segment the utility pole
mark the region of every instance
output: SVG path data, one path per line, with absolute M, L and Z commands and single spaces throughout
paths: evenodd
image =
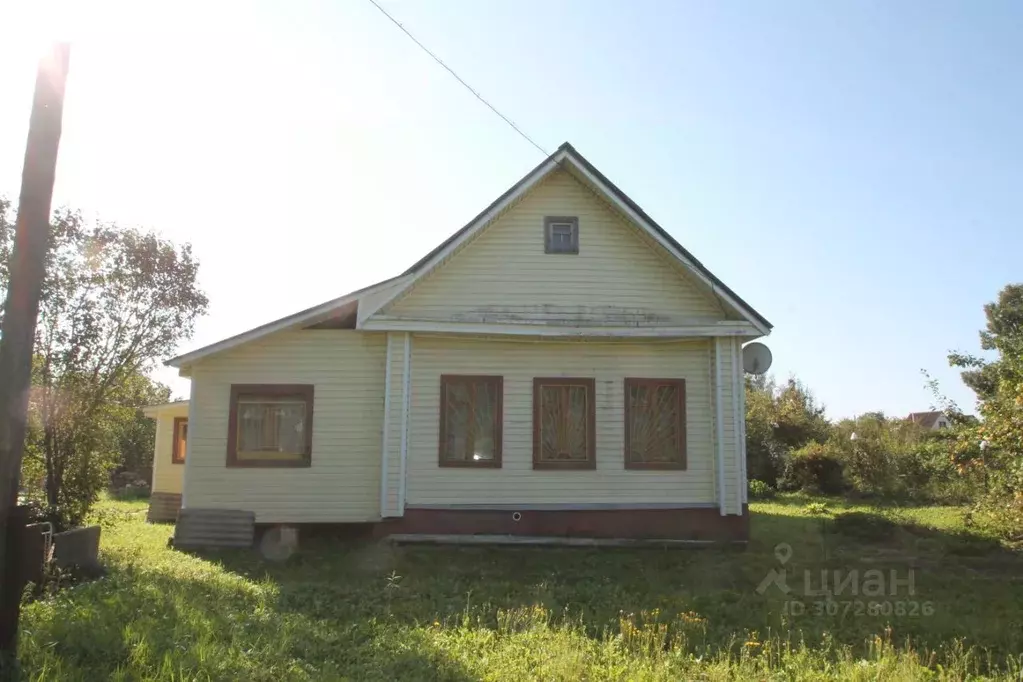
M 0 680 L 12 674 L 16 663 L 17 625 L 21 595 L 19 553 L 15 549 L 24 533 L 25 516 L 16 508 L 18 487 L 25 435 L 35 332 L 49 240 L 50 213 L 58 150 L 62 127 L 62 115 L 70 52 L 69 43 L 55 43 L 39 62 L 27 139 L 15 232 L 15 241 L 9 269 L 10 277 L 0 339 Z

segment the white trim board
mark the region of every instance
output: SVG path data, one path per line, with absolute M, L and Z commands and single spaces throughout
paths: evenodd
M 423 333 L 468 334 L 554 337 L 663 338 L 706 337 L 732 336 L 753 338 L 760 336 L 759 331 L 746 322 L 720 322 L 688 326 L 658 327 L 620 327 L 604 326 L 568 327 L 537 323 L 504 324 L 490 323 L 470 323 L 406 319 L 381 316 L 376 316 L 361 327 L 365 331 L 405 331 Z
M 340 307 L 355 302 L 395 283 L 398 278 L 392 278 L 323 303 L 318 305 L 257 327 L 220 341 L 172 358 L 163 363 L 167 366 L 179 368 L 183 376 L 188 376 L 185 372 L 188 366 L 199 360 L 209 356 L 241 345 L 277 332 L 316 323 L 328 317 Z
M 392 303 L 411 290 L 419 280 L 426 276 L 491 223 L 500 213 L 527 193 L 549 174 L 559 167 L 576 173 L 583 178 L 611 205 L 644 231 L 659 245 L 678 261 L 715 296 L 719 297 L 757 331 L 757 336 L 769 335 L 771 329 L 754 311 L 721 286 L 665 237 L 661 230 L 621 199 L 618 192 L 613 190 L 599 177 L 586 167 L 590 164 L 582 162 L 570 146 L 565 145 L 519 183 L 515 189 L 489 208 L 454 238 L 430 256 L 412 275 L 410 279 L 394 289 L 388 297 L 379 304 L 377 311 L 384 311 Z M 360 328 L 366 328 L 377 314 L 373 313 L 360 321 Z

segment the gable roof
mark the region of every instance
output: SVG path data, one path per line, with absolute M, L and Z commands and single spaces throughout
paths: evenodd
M 933 428 L 938 420 L 944 414 L 940 411 L 930 411 L 926 412 L 922 412 L 912 413 L 908 416 L 908 420 L 926 428 Z
M 182 368 L 208 356 L 279 331 L 306 326 L 324 321 L 346 305 L 359 305 L 363 298 L 386 291 L 386 296 L 375 305 L 374 312 L 383 308 L 404 293 L 420 279 L 436 267 L 465 241 L 492 222 L 501 211 L 522 196 L 555 169 L 567 170 L 606 199 L 618 210 L 647 233 L 672 256 L 689 269 L 703 284 L 763 334 L 769 334 L 773 325 L 726 285 L 658 224 L 637 204 L 598 170 L 566 141 L 556 151 L 535 167 L 468 223 L 399 275 L 375 284 L 168 360 L 165 365 Z M 359 310 L 359 320 L 365 318 Z
M 401 274 L 411 278 L 391 299 L 396 298 L 476 232 L 487 224 L 504 208 L 526 192 L 555 169 L 576 170 L 588 184 L 602 194 L 664 247 L 669 253 L 688 267 L 713 290 L 721 294 L 728 304 L 764 334 L 768 334 L 773 325 L 727 286 L 655 221 L 637 204 L 597 169 L 569 143 L 565 142 L 550 156 L 528 173 L 467 224 Z

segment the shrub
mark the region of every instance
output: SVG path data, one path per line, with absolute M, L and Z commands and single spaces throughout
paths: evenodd
M 815 442 L 811 442 L 803 447 L 792 451 L 786 464 L 783 482 L 786 489 L 819 493 L 829 495 L 841 494 L 846 489 L 842 463 L 828 446 Z
M 769 499 L 775 497 L 775 490 L 765 482 L 757 479 L 753 479 L 749 481 L 748 486 L 749 497 L 752 499 Z

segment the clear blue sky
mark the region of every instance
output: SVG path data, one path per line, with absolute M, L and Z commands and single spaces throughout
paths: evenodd
M 779 378 L 794 373 L 815 391 L 835 418 L 878 408 L 897 415 L 931 405 L 919 369 L 931 370 L 948 394 L 970 410 L 974 399 L 945 361 L 948 349 L 975 349 L 984 305 L 1008 282 L 1023 280 L 1023 3 L 1006 0 L 975 2 L 605 2 L 380 0 L 397 18 L 547 150 L 567 139 L 718 275 L 776 325 L 769 339 Z M 465 222 L 539 161 L 541 155 L 469 94 L 365 0 L 167 4 L 161 13 L 112 0 L 67 23 L 75 44 L 56 199 L 104 218 L 148 226 L 195 246 L 212 307 L 184 352 L 401 271 Z M 15 29 L 0 50 L 0 83 L 6 98 L 0 118 L 0 194 L 16 195 L 32 79 L 29 31 Z M 39 14 L 25 1 L 20 21 L 37 26 Z

